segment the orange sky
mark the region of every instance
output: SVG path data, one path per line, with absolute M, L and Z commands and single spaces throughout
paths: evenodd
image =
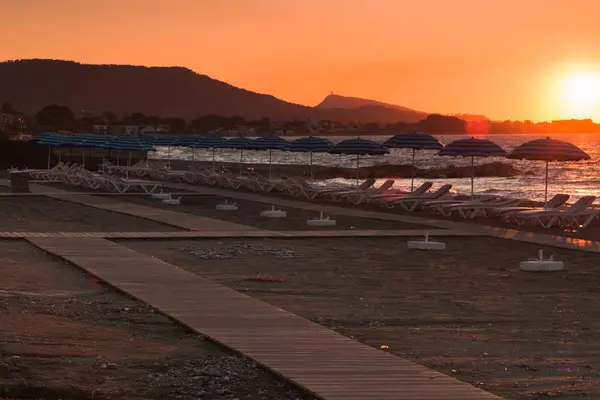
M 591 117 L 600 122 L 600 100 L 584 107 L 566 103 L 560 84 L 568 75 L 582 71 L 600 71 L 600 0 L 236 0 L 0 0 L 0 59 L 37 58 L 67 59 L 90 63 L 161 65 L 181 65 L 246 89 L 271 94 L 292 102 L 315 105 L 332 90 L 339 94 L 376 99 L 430 112 L 453 113 L 463 112 L 484 114 L 495 119 L 524 119 L 541 120 L 565 117 Z

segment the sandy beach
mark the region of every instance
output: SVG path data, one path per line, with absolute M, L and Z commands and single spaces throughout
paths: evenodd
M 220 196 L 188 196 L 184 194 L 176 197 L 181 197 L 181 205 L 171 206 L 163 204 L 159 201 L 152 199 L 148 196 L 121 196 L 118 200 L 136 204 L 164 209 L 251 226 L 268 230 L 324 230 L 320 227 L 308 226 L 306 220 L 319 218 L 319 212 L 296 208 L 284 207 L 287 214 L 286 219 L 273 219 L 261 217 L 260 213 L 265 210 L 271 209 L 272 204 L 245 200 L 235 200 L 229 199 L 229 202 L 235 202 L 239 210 L 226 212 L 216 210 L 215 206 L 227 198 Z M 332 213 L 325 214 L 336 221 L 335 229 L 345 230 L 352 229 L 374 229 L 385 230 L 426 229 L 421 225 L 392 221 L 379 220 L 349 216 Z M 282 209 L 277 205 L 275 209 Z
M 410 359 L 510 399 L 600 398 L 597 353 L 600 349 L 597 338 L 600 327 L 596 315 L 600 310 L 598 288 L 600 276 L 596 268 L 597 254 L 548 248 L 546 253 L 566 262 L 566 271 L 555 274 L 535 274 L 518 271 L 518 262 L 537 254 L 538 246 L 490 238 L 443 238 L 449 248 L 441 253 L 409 251 L 403 240 L 392 239 L 239 240 L 157 242 L 153 241 L 122 242 L 128 246 L 317 322 L 359 341 Z
M 336 206 L 381 212 L 385 214 L 402 215 L 455 222 L 472 223 L 509 229 L 513 229 L 588 240 L 600 241 L 600 219 L 593 220 L 587 227 L 575 230 L 558 227 L 545 228 L 528 225 L 521 226 L 511 223 L 506 223 L 499 217 L 479 217 L 472 219 L 466 219 L 456 216 L 448 217 L 429 211 L 406 212 L 400 207 L 390 209 L 372 204 L 362 204 L 357 206 L 337 203 L 318 198 L 313 200 L 292 197 L 281 193 L 262 193 L 265 203 L 244 200 L 228 199 L 237 203 L 239 207 L 238 211 L 227 213 L 217 212 L 214 208 L 217 203 L 222 201 L 227 197 L 221 196 L 186 196 L 186 192 L 192 192 L 192 185 L 189 191 L 178 188 L 169 188 L 169 183 L 165 181 L 163 191 L 168 192 L 178 193 L 176 197 L 181 197 L 181 203 L 175 210 L 185 213 L 224 220 L 271 230 L 280 230 L 299 229 L 306 230 L 315 229 L 306 225 L 306 220 L 317 217 L 316 212 L 295 208 L 283 207 L 289 216 L 284 220 L 270 220 L 259 217 L 260 212 L 270 207 L 269 199 L 281 198 L 303 202 L 309 204 L 321 204 L 327 206 Z M 427 229 L 420 225 L 392 221 L 385 219 L 370 219 L 351 217 L 338 214 L 329 215 L 337 221 L 336 229 Z M 118 200 L 149 206 L 174 210 L 172 206 L 166 206 L 157 201 L 153 201 L 147 196 L 120 196 Z M 53 183 L 44 185 L 50 191 L 54 188 L 78 192 L 99 193 L 90 189 L 76 188 L 67 185 Z M 541 206 L 533 202 L 526 202 L 527 206 Z M 241 189 L 235 191 L 253 193 Z
M 594 253 L 545 247 L 545 253 L 565 262 L 566 270 L 553 274 L 535 274 L 518 271 L 519 262 L 538 255 L 539 245 L 484 237 L 440 238 L 447 244 L 447 251 L 434 253 L 407 250 L 405 238 L 286 239 L 127 240 L 119 243 L 309 319 L 363 343 L 404 357 L 509 399 L 600 398 L 596 352 L 600 352 L 596 333 L 600 328 L 597 320 L 600 276 L 595 269 L 598 256 Z M 4 310 L 11 310 L 3 324 L 2 367 L 8 373 L 4 386 L 26 399 L 28 388 L 44 387 L 49 393 L 71 393 L 75 399 L 98 388 L 113 395 L 124 389 L 138 398 L 153 398 L 148 389 L 153 384 L 165 392 L 164 397 L 223 399 L 296 399 L 299 395 L 261 371 L 252 369 L 255 386 L 245 386 L 246 366 L 228 353 L 185 332 L 152 310 L 112 291 L 77 270 L 46 255 L 23 242 L 0 242 L 4 265 L 27 265 L 27 268 L 2 268 Z M 0 223 L 22 230 L 58 231 L 143 230 L 167 231 L 169 227 L 146 220 L 38 196 L 0 198 L 5 210 L 22 210 L 0 214 Z M 316 212 L 286 207 L 288 219 L 270 220 L 258 216 L 270 204 L 236 199 L 240 211 L 223 214 L 213 207 L 224 199 L 220 196 L 191 196 L 184 193 L 181 206 L 169 207 L 147 196 L 114 196 L 110 199 L 275 230 L 307 230 L 306 221 Z M 338 222 L 338 229 L 425 229 L 419 225 L 331 214 Z M 39 352 L 51 352 L 42 361 L 53 371 L 66 362 L 74 366 L 69 388 L 61 377 L 30 370 Z M 199 389 L 195 382 L 206 365 L 224 371 Z M 41 338 L 31 333 L 36 323 L 45 326 L 38 334 L 59 342 L 47 349 Z M 78 333 L 94 331 L 92 335 L 79 342 Z M 148 340 L 158 344 L 156 348 L 149 349 Z M 198 398 L 198 390 L 211 394 Z M 409 213 L 418 216 L 432 216 L 428 213 Z M 26 384 L 17 378 L 26 375 Z M 95 372 L 85 375 L 86 368 Z
M 181 229 L 172 226 L 132 216 L 105 211 L 91 207 L 41 196 L 12 196 L 10 197 L 0 197 L 0 230 L 4 231 L 35 232 L 54 232 L 58 231 L 67 232 L 111 232 L 126 231 L 140 232 L 151 231 L 176 231 Z
M 0 398 L 17 399 L 145 399 L 211 399 L 290 400 L 309 399 L 252 363 L 206 341 L 163 316 L 151 308 L 116 292 L 72 266 L 52 258 L 24 242 L 0 241 L 1 264 L 0 315 Z

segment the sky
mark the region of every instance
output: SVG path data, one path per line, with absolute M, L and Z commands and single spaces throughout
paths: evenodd
M 587 117 L 600 120 L 600 0 L 229 0 L 0 0 L 0 60 L 35 58 L 63 59 L 96 64 L 127 64 L 161 66 L 185 66 L 197 72 L 252 91 L 271 94 L 287 101 L 315 106 L 329 93 L 374 99 L 428 112 L 482 114 L 494 119 L 543 120 Z

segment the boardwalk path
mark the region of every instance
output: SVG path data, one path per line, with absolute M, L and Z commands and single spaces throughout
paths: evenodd
M 420 365 L 357 342 L 298 316 L 217 284 L 152 257 L 136 252 L 121 245 L 101 238 L 27 238 L 29 242 L 43 250 L 63 258 L 126 293 L 152 306 L 191 329 L 251 358 L 263 366 L 323 399 L 330 400 L 440 400 L 499 399 L 493 395 L 460 381 Z
M 24 232 L 20 231 L 6 232 L 0 232 L 0 239 L 17 239 L 33 237 L 92 238 L 121 239 L 168 239 L 223 238 L 282 238 L 286 239 L 325 238 L 366 237 L 422 237 L 427 231 L 431 236 L 440 237 L 481 236 L 480 234 L 451 230 L 433 230 L 356 230 L 318 231 L 276 231 L 254 230 L 212 230 L 169 232 Z

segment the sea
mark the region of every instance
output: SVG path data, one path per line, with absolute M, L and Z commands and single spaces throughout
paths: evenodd
M 570 194 L 573 200 L 585 195 L 600 195 L 600 136 L 591 134 L 554 134 L 551 138 L 569 142 L 581 148 L 591 156 L 590 161 L 560 163 L 556 162 L 549 164 L 549 195 L 560 193 Z M 479 164 L 500 161 L 513 164 L 521 174 L 511 177 L 475 177 L 474 189 L 477 194 L 497 194 L 503 196 L 540 200 L 544 199 L 545 163 L 541 162 L 521 160 L 509 160 L 505 158 L 476 158 L 474 163 Z M 432 151 L 421 151 L 416 153 L 415 164 L 418 168 L 438 168 L 452 165 L 461 166 L 470 165 L 470 159 L 439 156 Z M 392 149 L 389 154 L 381 156 L 362 156 L 358 165 L 365 166 L 380 164 L 412 164 L 412 150 Z M 503 135 L 496 134 L 476 137 L 493 141 L 508 151 L 527 141 L 547 137 L 547 135 L 517 134 Z M 313 154 L 314 165 L 356 167 L 356 156 L 323 154 Z M 309 154 L 278 151 L 272 151 L 272 164 L 286 164 L 309 165 Z M 149 157 L 161 159 L 177 159 L 192 160 L 191 149 L 175 147 L 167 148 L 160 147 Z M 452 184 L 455 193 L 471 193 L 471 178 L 464 178 L 434 180 L 436 186 L 447 183 Z M 214 158 L 219 162 L 240 162 L 240 150 L 216 149 Z M 251 163 L 269 163 L 269 153 L 264 151 L 244 151 L 243 161 Z M 196 149 L 194 155 L 195 160 L 212 160 L 213 151 Z M 465 135 L 438 135 L 437 139 L 446 144 L 459 139 L 465 139 Z M 401 189 L 410 188 L 410 177 L 406 179 L 395 178 L 394 188 Z M 356 181 L 338 178 L 320 182 L 324 184 L 352 184 Z M 384 141 L 390 136 L 362 136 L 380 142 Z M 329 137 L 334 143 L 352 137 L 339 137 Z M 421 184 L 425 180 L 417 178 L 414 185 Z M 285 137 L 291 141 L 296 137 Z

